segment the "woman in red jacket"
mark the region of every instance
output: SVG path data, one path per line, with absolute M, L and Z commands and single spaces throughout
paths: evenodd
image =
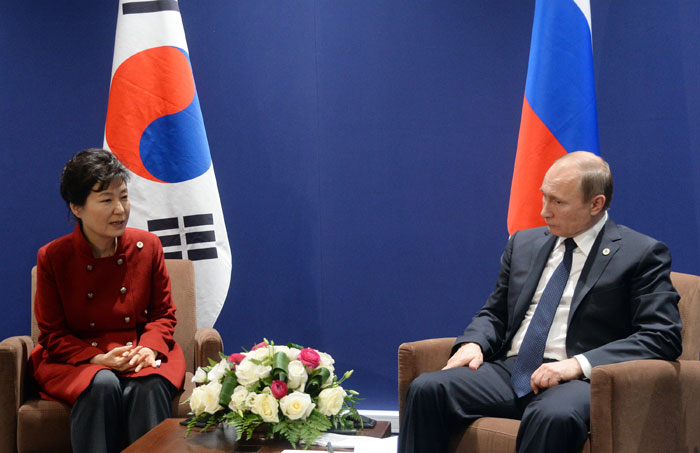
M 33 375 L 44 398 L 62 401 L 71 405 L 71 441 L 75 452 L 119 451 L 126 440 L 130 443 L 171 415 L 171 399 L 184 382 L 185 364 L 182 349 L 172 340 L 176 319 L 162 247 L 157 236 L 147 232 L 126 227 L 130 210 L 127 187 L 128 172 L 111 152 L 99 149 L 88 149 L 77 154 L 65 165 L 61 178 L 61 195 L 78 221 L 73 233 L 53 241 L 41 248 L 38 253 L 35 316 L 40 330 L 39 344 L 31 354 Z

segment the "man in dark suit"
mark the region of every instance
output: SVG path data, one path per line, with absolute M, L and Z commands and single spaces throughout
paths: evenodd
M 599 156 L 586 152 L 574 152 L 566 155 L 555 162 L 546 174 L 542 185 L 543 207 L 541 214 L 548 226 L 517 232 L 511 237 L 503 254 L 496 288 L 455 344 L 451 358 L 443 370 L 422 375 L 413 382 L 408 393 L 400 430 L 399 452 L 436 452 L 445 451 L 449 434 L 459 426 L 484 416 L 521 419 L 517 442 L 519 452 L 579 452 L 587 437 L 590 414 L 590 374 L 593 366 L 640 359 L 676 359 L 681 353 L 681 324 L 677 305 L 679 297 L 670 281 L 671 254 L 663 243 L 613 222 L 606 214 L 612 197 L 612 178 L 609 167 Z

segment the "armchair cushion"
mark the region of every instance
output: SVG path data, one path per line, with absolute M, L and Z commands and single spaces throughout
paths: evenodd
M 516 449 L 516 441 L 518 429 L 520 424 L 519 420 L 489 417 L 486 417 L 475 420 L 469 427 L 462 427 L 459 432 L 455 433 L 450 440 L 448 451 L 453 452 L 472 452 L 476 453 L 487 452 L 514 452 Z
M 38 394 L 37 398 L 26 401 L 19 409 L 17 419 L 17 444 L 21 452 L 71 452 L 70 429 L 70 415 L 71 407 L 61 402 L 38 399 Z

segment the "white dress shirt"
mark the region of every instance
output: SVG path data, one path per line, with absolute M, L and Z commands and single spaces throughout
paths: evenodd
M 584 265 L 595 240 L 602 229 L 608 217 L 607 213 L 591 228 L 573 238 L 577 246 L 573 251 L 570 275 L 563 293 L 561 301 L 558 306 L 547 338 L 544 354 L 544 359 L 563 360 L 568 358 L 566 351 L 566 338 L 569 314 L 574 292 Z M 511 343 L 511 347 L 507 353 L 508 357 L 517 355 L 528 327 L 533 316 L 546 285 L 557 267 L 562 262 L 565 250 L 564 242 L 565 238 L 559 237 L 544 268 L 536 290 L 523 320 Z M 575 355 L 586 377 L 590 378 L 592 368 L 589 362 L 583 355 Z

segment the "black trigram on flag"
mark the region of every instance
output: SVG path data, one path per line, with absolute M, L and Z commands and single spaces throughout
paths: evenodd
M 179 7 L 176 0 L 154 0 L 150 1 L 130 2 L 124 2 L 122 6 L 123 10 L 123 14 L 136 14 L 149 13 L 163 11 L 179 11 Z
M 199 214 L 180 217 L 175 217 L 147 220 L 148 230 L 158 235 L 164 249 L 165 259 L 187 259 L 194 260 L 217 259 L 216 239 L 212 214 Z

